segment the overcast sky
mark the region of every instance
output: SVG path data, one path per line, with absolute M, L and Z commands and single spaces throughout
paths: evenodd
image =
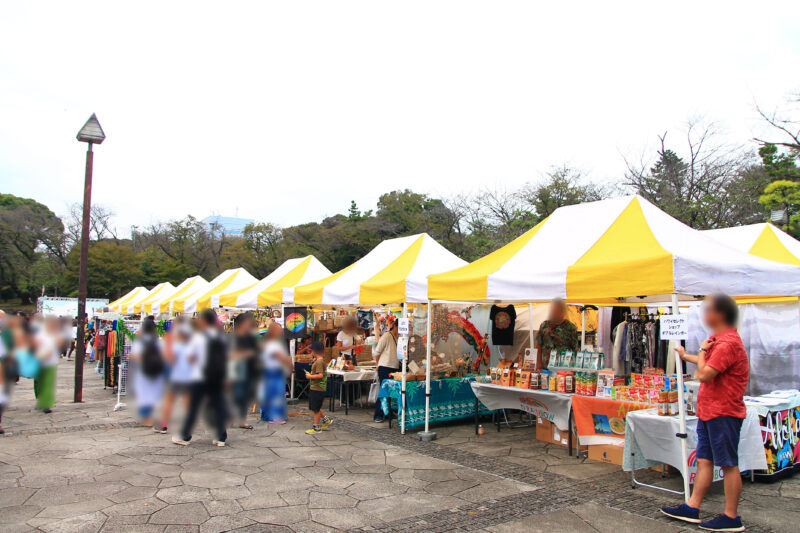
M 655 148 L 656 134 L 678 130 L 691 115 L 718 121 L 731 141 L 744 143 L 761 129 L 753 102 L 772 108 L 800 89 L 800 8 L 797 1 L 754 4 L 750 2 L 600 2 L 342 1 L 228 2 L 33 2 L 19 0 L 0 4 L 0 191 L 34 198 L 63 215 L 70 203 L 81 201 L 85 147 L 74 136 L 92 112 L 96 112 L 108 138 L 96 151 L 93 201 L 113 209 L 120 230 L 181 216 L 236 215 L 289 225 L 345 211 L 354 199 L 362 209 L 373 208 L 380 193 L 405 187 L 439 196 L 488 186 L 514 187 L 540 178 L 550 167 L 569 163 L 598 181 L 619 179 L 625 167 L 621 156 Z

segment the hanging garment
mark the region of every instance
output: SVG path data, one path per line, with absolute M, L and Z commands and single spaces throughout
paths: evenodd
M 627 339 L 627 323 L 623 321 L 617 325 L 614 331 L 614 335 L 613 354 L 611 363 L 615 374 L 621 376 L 625 374 L 625 354 Z
M 637 373 L 642 373 L 647 364 L 647 358 L 645 342 L 646 335 L 645 332 L 645 324 L 639 320 L 631 320 L 628 325 L 628 340 L 627 361 L 629 368 L 630 372 Z
M 495 305 L 491 307 L 490 316 L 492 327 L 491 343 L 495 345 L 513 345 L 516 315 L 515 306 L 511 305 L 504 307 L 500 307 Z

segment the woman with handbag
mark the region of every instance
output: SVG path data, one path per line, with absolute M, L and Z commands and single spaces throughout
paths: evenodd
M 388 327 L 388 331 L 381 336 L 377 346 L 373 352 L 373 357 L 375 358 L 377 366 L 378 386 L 385 380 L 390 378 L 390 375 L 398 370 L 400 365 L 397 356 L 398 323 L 396 317 L 390 315 L 385 318 Z M 374 422 L 379 423 L 384 422 L 384 413 L 382 409 L 380 401 L 376 400 L 375 405 L 374 418 Z

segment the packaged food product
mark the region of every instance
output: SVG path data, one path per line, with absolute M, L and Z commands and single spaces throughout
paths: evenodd
M 559 366 L 559 352 L 556 350 L 551 350 L 550 354 L 549 365 L 552 366 Z
M 660 390 L 658 396 L 658 414 L 661 416 L 669 416 L 669 391 L 665 390 Z
M 539 381 L 540 389 L 545 390 L 549 389 L 549 377 L 551 372 L 548 370 L 543 370 L 539 378 Z
M 565 351 L 564 354 L 563 366 L 566 367 L 574 367 L 575 365 L 575 352 L 571 351 Z
M 574 372 L 565 372 L 565 388 L 564 392 L 569 393 L 575 393 L 575 376 Z
M 585 351 L 579 351 L 576 355 L 574 367 L 580 369 L 584 368 Z
M 669 416 L 675 416 L 679 414 L 679 409 L 678 398 L 679 398 L 677 390 L 669 390 Z
M 549 377 L 548 390 L 553 391 L 557 391 L 557 375 L 552 373 Z

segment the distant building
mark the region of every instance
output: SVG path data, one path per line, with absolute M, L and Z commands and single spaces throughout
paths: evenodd
M 254 223 L 253 219 L 240 218 L 234 217 L 227 217 L 216 215 L 212 215 L 201 220 L 201 222 L 207 225 L 210 232 L 215 233 L 221 233 L 224 235 L 229 236 L 242 237 L 245 226 Z

